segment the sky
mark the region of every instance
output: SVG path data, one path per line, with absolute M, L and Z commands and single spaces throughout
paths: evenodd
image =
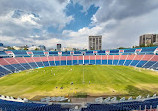
M 56 48 L 56 44 L 61 43 L 63 47 L 84 48 L 88 48 L 88 36 L 93 35 L 102 35 L 103 39 L 102 44 L 104 49 L 112 49 L 120 47 L 131 47 L 139 44 L 139 36 L 148 33 L 158 33 L 158 0 L 0 0 L 0 41 L 5 45 L 15 46 L 28 45 L 44 45 L 48 48 Z

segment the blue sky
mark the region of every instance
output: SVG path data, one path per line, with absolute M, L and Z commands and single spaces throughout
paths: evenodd
M 63 47 L 86 48 L 88 48 L 88 35 L 103 35 L 103 49 L 108 49 L 122 47 L 131 47 L 134 45 L 138 45 L 139 41 L 139 36 L 145 33 L 158 33 L 158 15 L 158 0 L 104 0 L 106 1 L 98 0 L 49 0 L 45 1 L 41 0 L 16 0 L 12 1 L 8 0 L 0 0 L 0 38 L 1 42 L 5 45 L 14 45 L 18 46 L 23 45 L 44 45 L 48 48 L 56 48 L 56 43 L 61 43 Z
M 68 30 L 72 30 L 76 31 L 83 28 L 84 27 L 91 27 L 88 25 L 90 25 L 92 21 L 91 19 L 94 14 L 95 14 L 99 7 L 96 7 L 93 5 L 92 4 L 86 12 L 83 11 L 83 6 L 77 3 L 75 4 L 74 5 L 71 1 L 71 3 L 67 5 L 66 12 L 67 15 L 70 16 L 72 15 L 74 19 L 74 20 L 71 21 L 70 24 L 66 25 L 66 27 L 64 29 Z

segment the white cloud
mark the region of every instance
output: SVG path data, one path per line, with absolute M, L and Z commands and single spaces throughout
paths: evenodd
M 90 25 L 82 28 L 77 31 L 69 30 L 63 30 L 62 34 L 50 33 L 46 30 L 49 26 L 53 26 L 55 29 L 60 30 L 68 24 L 74 19 L 73 16 L 67 16 L 65 12 L 67 4 L 71 1 L 67 0 L 49 0 L 45 1 L 41 0 L 14 0 L 14 2 L 9 0 L 1 0 L 0 3 L 0 37 L 1 41 L 9 45 L 23 44 L 24 43 L 28 45 L 33 45 L 31 44 L 40 45 L 45 45 L 48 47 L 54 47 L 55 49 L 57 43 L 61 43 L 64 47 L 88 48 L 88 35 L 103 35 L 103 48 L 116 48 L 121 46 L 128 47 L 134 45 L 138 45 L 138 38 L 140 34 L 147 33 L 158 33 L 158 21 L 157 23 L 158 18 L 157 14 L 158 12 L 157 7 L 158 3 L 157 0 L 143 0 L 145 1 L 137 0 L 107 0 L 103 1 L 93 0 L 74 0 L 74 3 L 80 3 L 83 7 L 83 11 L 87 11 L 91 5 L 93 5 L 100 8 L 96 12 L 91 19 L 92 21 Z M 13 17 L 15 10 L 20 10 L 15 17 Z M 35 33 L 34 29 L 38 29 L 40 31 Z M 12 44 L 11 41 L 16 41 Z M 26 5 L 20 5 L 24 3 Z
M 32 14 L 26 13 L 22 15 L 18 18 L 13 17 L 14 13 L 14 11 L 10 11 L 10 12 L 3 16 L 0 16 L 0 22 L 1 24 L 10 25 L 11 23 L 14 24 L 19 25 L 25 27 L 30 25 L 33 26 L 31 25 L 38 27 L 42 26 L 41 25 L 37 23 L 40 19 L 36 17 Z M 8 28 L 10 28 L 9 26 Z
M 139 37 L 141 34 L 148 33 L 158 33 L 158 24 L 157 19 L 158 21 L 158 16 L 154 16 L 154 17 L 152 16 L 158 14 L 158 10 L 155 10 L 150 13 L 148 13 L 144 15 L 136 17 L 131 17 L 121 20 L 115 20 L 113 19 L 105 22 L 99 23 L 101 24 L 96 24 L 96 26 L 92 28 L 85 27 L 81 29 L 80 29 L 76 32 L 67 30 L 63 31 L 63 35 L 66 35 L 67 37 L 71 37 L 70 41 L 73 43 L 75 42 L 76 43 L 71 45 L 76 46 L 77 46 L 81 48 L 85 47 L 88 48 L 88 36 L 91 35 L 102 35 L 103 37 L 103 47 L 104 49 L 117 48 L 122 46 L 125 47 L 131 47 L 139 44 Z

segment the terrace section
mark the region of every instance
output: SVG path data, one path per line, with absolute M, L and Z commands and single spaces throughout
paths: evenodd
M 58 51 L 49 51 L 49 56 L 58 56 Z
M 45 56 L 44 52 L 42 51 L 32 51 L 34 56 Z
M 14 52 L 15 57 L 17 57 L 28 56 L 27 52 L 24 50 L 12 50 L 13 54 Z

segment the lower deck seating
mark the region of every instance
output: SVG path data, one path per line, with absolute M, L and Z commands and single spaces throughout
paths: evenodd
M 31 103 L 27 103 L 17 102 L 2 100 L 0 98 L 0 110 L 5 111 L 26 111 L 32 108 L 38 108 L 36 107 L 47 106 L 45 104 L 41 104 Z
M 157 109 L 158 101 L 158 99 L 152 99 L 150 100 L 142 101 L 126 102 L 119 103 L 107 104 L 89 104 L 87 108 L 82 108 L 82 110 L 80 111 L 125 111 L 138 110 L 153 109 Z
M 69 108 L 62 108 L 61 105 L 56 104 L 50 105 L 44 104 L 30 103 L 15 102 L 11 101 L 1 100 L 0 98 L 0 111 L 2 110 L 3 111 L 69 111 Z

